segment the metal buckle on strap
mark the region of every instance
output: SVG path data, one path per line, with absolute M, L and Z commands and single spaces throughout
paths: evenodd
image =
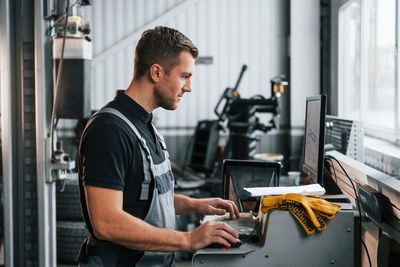
M 166 143 L 164 137 L 157 132 L 156 131 L 157 138 L 159 142 L 160 142 L 163 149 L 166 150 L 167 148 Z
M 167 149 L 166 143 L 164 137 L 160 134 L 159 133 L 155 127 L 153 123 L 152 122 L 152 126 L 157 139 L 161 144 L 161 145 L 164 151 L 165 150 Z
M 164 139 L 162 135 L 160 134 L 159 133 L 156 129 L 154 125 L 153 124 L 153 128 L 156 135 L 160 140 L 164 141 Z
M 145 152 L 146 152 L 146 156 L 149 157 L 150 155 L 150 151 L 144 138 L 142 137 L 140 137 L 139 140 L 141 143 Z
M 142 183 L 141 186 L 140 200 L 148 200 L 149 196 L 149 184 L 145 183 Z
M 167 150 L 167 147 L 165 141 L 162 139 L 161 138 L 160 142 L 163 149 L 163 150 Z

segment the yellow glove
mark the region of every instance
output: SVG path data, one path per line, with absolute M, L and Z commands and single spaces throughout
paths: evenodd
M 276 209 L 280 208 L 279 205 L 281 205 L 283 200 L 284 200 L 284 195 L 274 196 L 270 196 L 266 195 L 268 196 L 264 196 L 261 201 L 261 210 L 264 214 L 268 212 L 268 211 L 272 209 Z
M 281 204 L 282 204 L 284 200 L 289 200 L 298 202 L 304 205 L 308 205 L 311 209 L 317 210 L 327 215 L 327 216 L 331 215 L 335 215 L 339 210 L 340 212 L 340 207 L 336 204 L 329 202 L 314 195 L 302 195 L 294 193 L 284 194 L 286 195 L 272 196 L 267 195 L 263 197 L 261 203 L 263 207 L 276 207 Z
M 333 216 L 340 211 L 340 207 L 333 203 L 327 201 L 323 199 L 317 198 L 313 196 L 311 197 L 305 195 L 295 194 L 286 194 L 284 199 L 282 203 L 284 204 L 287 203 L 287 204 L 291 203 L 295 205 L 302 205 L 306 210 L 310 219 L 316 228 L 320 228 L 322 227 L 317 218 L 314 211 L 318 211 L 323 214 L 327 214 L 329 216 Z
M 327 222 L 328 218 L 323 216 L 319 211 L 314 210 L 314 212 L 318 221 L 319 222 L 321 226 L 318 228 L 316 228 L 320 231 L 322 231 L 326 229 L 327 227 L 326 220 Z M 334 216 L 333 214 L 333 216 L 332 219 Z
M 315 233 L 315 227 L 309 218 L 308 214 L 304 207 L 298 205 L 288 204 L 282 204 L 283 200 L 285 199 L 281 196 L 277 196 L 271 197 L 272 196 L 267 196 L 263 198 L 262 205 L 261 209 L 263 213 L 267 213 L 269 210 L 274 209 L 279 209 L 288 210 L 297 220 L 304 229 L 305 230 L 307 234 L 311 234 Z
M 310 219 L 307 212 L 304 207 L 296 205 L 288 204 L 290 205 L 282 205 L 280 206 L 281 208 L 289 210 L 289 211 L 297 220 L 306 232 L 307 234 L 311 234 L 315 233 L 316 228 Z
M 261 209 L 264 214 L 271 209 L 278 208 L 288 210 L 299 222 L 309 235 L 315 232 L 315 228 L 321 231 L 326 229 L 326 219 L 332 219 L 334 216 L 340 209 L 339 205 L 334 204 L 315 196 L 308 196 L 296 194 L 285 194 L 287 195 L 275 196 L 264 196 L 261 201 L 262 207 Z

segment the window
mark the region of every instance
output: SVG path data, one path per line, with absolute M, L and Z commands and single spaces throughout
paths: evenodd
M 399 122 L 399 88 L 397 84 L 398 74 L 398 59 L 396 54 L 397 44 L 398 17 L 396 0 L 354 0 L 348 2 L 339 9 L 339 57 L 338 62 L 339 92 L 338 96 L 339 116 L 344 118 L 363 121 L 366 129 L 367 134 L 398 142 L 400 137 Z
M 368 58 L 368 68 L 367 83 L 368 97 L 365 121 L 369 124 L 379 126 L 390 129 L 394 129 L 395 125 L 394 112 L 395 86 L 395 4 L 395 0 L 371 0 L 366 1 L 367 7 L 367 41 L 366 46 Z
M 360 117 L 361 109 L 360 97 L 361 90 L 360 86 L 361 74 L 360 65 L 361 55 L 361 48 L 360 5 L 360 1 L 351 1 L 339 10 L 339 67 L 339 88 L 343 89 L 339 91 L 339 108 L 348 119 L 355 119 Z

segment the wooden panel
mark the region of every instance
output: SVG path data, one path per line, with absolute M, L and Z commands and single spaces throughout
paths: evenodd
M 365 165 L 345 156 L 339 152 L 335 152 L 334 155 L 339 161 L 353 182 L 358 194 L 357 186 L 360 185 L 367 184 L 389 198 L 393 206 L 393 210 L 397 218 L 400 218 L 400 193 L 392 188 L 386 186 L 381 182 L 384 180 L 395 186 L 400 183 L 397 179 L 391 177 L 377 171 Z M 331 160 L 332 166 L 331 164 L 330 170 L 333 176 L 332 178 L 338 185 L 343 192 L 350 197 L 351 202 L 355 205 L 355 196 L 354 191 L 349 180 L 340 166 L 335 160 Z M 380 176 L 374 179 L 378 175 Z
M 363 226 L 363 232 L 362 237 L 366 246 L 368 250 L 372 266 L 375 267 L 377 266 L 377 254 L 379 238 L 379 229 L 377 226 L 370 222 L 371 223 L 364 223 Z M 361 260 L 361 266 L 364 267 L 370 267 L 367 254 L 363 246 L 362 245 Z
M 353 182 L 357 192 L 357 185 L 362 184 L 367 184 L 388 197 L 393 205 L 394 205 L 393 210 L 396 217 L 400 219 L 400 197 L 399 199 L 400 191 L 395 189 L 400 188 L 400 181 L 394 178 L 377 171 L 338 152 L 334 151 L 327 154 L 334 156 L 340 163 Z M 379 228 L 373 223 L 370 221 L 362 223 L 362 237 L 370 255 L 372 266 L 377 266 L 377 253 L 379 238 Z M 340 166 L 335 160 L 331 160 L 331 165 L 330 170 L 332 174 L 332 178 L 343 192 L 345 194 L 349 197 L 353 205 L 355 205 L 355 193 L 348 178 Z M 369 260 L 363 246 L 361 249 L 361 266 L 369 267 Z

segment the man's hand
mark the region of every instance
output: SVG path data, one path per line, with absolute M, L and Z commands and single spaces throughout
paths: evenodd
M 219 215 L 223 215 L 227 212 L 231 213 L 230 214 L 231 219 L 239 218 L 240 217 L 238 208 L 237 207 L 233 201 L 221 199 L 222 198 L 207 198 L 205 199 L 196 199 L 196 211 L 201 214 L 208 215 L 214 214 Z
M 205 215 L 212 215 L 214 214 L 219 215 L 223 215 L 229 211 L 231 219 L 238 218 L 240 217 L 238 208 L 233 201 L 228 200 L 224 200 L 220 198 L 208 198 L 202 199 L 190 198 L 190 197 L 178 194 L 174 194 L 174 202 L 175 210 L 177 215 L 183 214 L 194 213 L 192 212 L 199 213 Z
M 238 235 L 235 230 L 226 224 L 221 222 L 214 222 L 210 221 L 203 224 L 191 232 L 187 233 L 188 237 L 189 245 L 188 251 L 192 251 L 203 248 L 213 243 L 219 243 L 227 247 L 231 247 L 229 241 L 235 244 L 238 237 Z

